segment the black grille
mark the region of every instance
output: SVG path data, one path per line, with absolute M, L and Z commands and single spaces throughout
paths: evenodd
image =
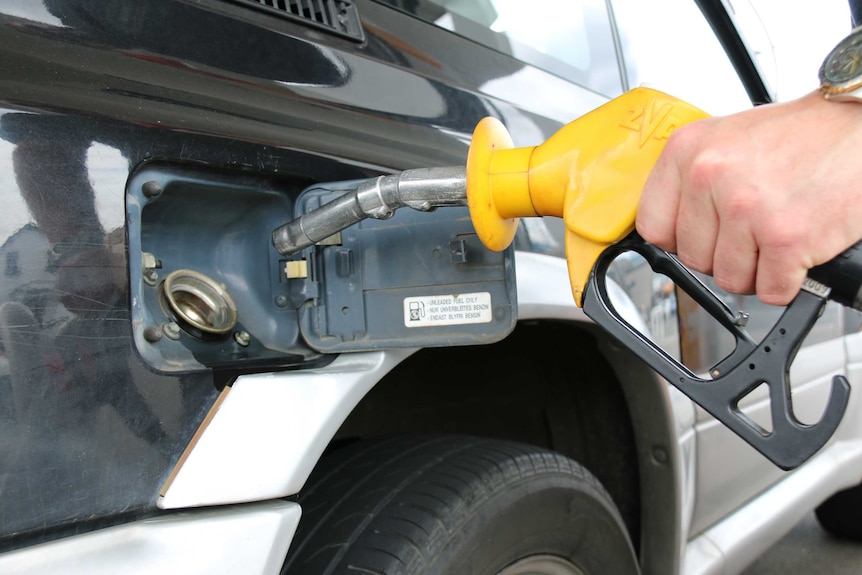
M 363 41 L 363 33 L 357 11 L 352 1 L 346 0 L 232 0 L 236 3 L 253 7 L 313 26 L 317 28 L 359 41 Z

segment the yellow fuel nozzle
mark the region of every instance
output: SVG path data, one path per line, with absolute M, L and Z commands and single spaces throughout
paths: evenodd
M 496 119 L 486 118 L 476 127 L 467 160 L 467 198 L 473 224 L 482 242 L 491 250 L 504 250 L 513 240 L 520 217 L 547 216 L 563 217 L 566 227 L 566 255 L 573 294 L 577 305 L 582 305 L 583 293 L 594 263 L 605 249 L 633 231 L 638 203 L 642 189 L 670 134 L 679 126 L 709 116 L 702 111 L 669 95 L 647 88 L 636 88 L 566 125 L 544 143 L 535 147 L 515 148 L 505 127 Z

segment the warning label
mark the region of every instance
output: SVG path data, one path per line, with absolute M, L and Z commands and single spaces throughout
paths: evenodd
M 486 292 L 464 294 L 416 297 L 404 298 L 404 322 L 406 327 L 420 327 L 488 323 L 492 321 L 492 303 L 490 293 Z

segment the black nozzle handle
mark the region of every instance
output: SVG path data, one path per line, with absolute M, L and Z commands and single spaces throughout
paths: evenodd
M 815 267 L 809 270 L 808 278 L 815 281 L 829 289 L 828 298 L 848 307 L 862 311 L 862 241 L 855 244 L 833 259 L 826 263 Z
M 792 408 L 789 377 L 790 366 L 804 338 L 808 334 L 826 304 L 827 293 L 807 288 L 799 293 L 764 339 L 758 343 L 745 331 L 744 326 L 716 295 L 673 256 L 646 242 L 634 232 L 626 238 L 604 251 L 595 264 L 585 293 L 583 307 L 585 313 L 681 391 L 779 467 L 786 470 L 795 468 L 816 453 L 830 438 L 838 427 L 848 404 L 850 388 L 846 379 L 838 374 L 833 380 L 829 402 L 819 422 L 809 425 L 798 421 Z M 695 374 L 624 320 L 614 307 L 607 286 L 607 271 L 614 259 L 624 251 L 634 251 L 645 258 L 654 271 L 665 274 L 725 328 L 736 339 L 736 349 L 707 375 Z M 769 387 L 772 429 L 764 429 L 742 413 L 738 405 L 741 399 L 763 383 Z M 832 271 L 823 279 L 832 282 L 833 293 L 848 293 L 857 288 L 862 277 L 858 263 L 852 268 L 845 262 L 849 259 L 855 261 L 860 252 L 854 251 L 842 260 L 830 262 Z M 842 292 L 849 280 L 846 276 L 852 276 L 853 283 L 849 290 Z

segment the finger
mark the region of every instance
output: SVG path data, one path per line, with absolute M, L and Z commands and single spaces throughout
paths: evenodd
M 666 148 L 648 177 L 643 189 L 637 212 L 636 223 L 636 229 L 643 239 L 671 253 L 676 251 L 676 238 L 675 229 L 678 215 L 679 201 L 681 190 L 679 168 L 674 158 Z
M 708 178 L 701 177 L 697 170 L 692 168 L 687 182 L 682 182 L 686 189 L 680 201 L 676 230 L 677 255 L 685 265 L 697 271 L 712 274 L 713 264 L 719 225 L 719 219 L 712 197 L 712 181 Z
M 718 286 L 729 292 L 739 294 L 750 294 L 755 293 L 759 255 L 756 241 L 751 232 L 750 228 L 739 219 L 729 218 L 721 221 L 715 247 L 715 252 L 713 260 L 713 276 Z
M 784 249 L 772 249 L 762 248 L 759 256 L 756 277 L 756 292 L 759 299 L 765 303 L 773 305 L 788 305 L 797 294 L 807 274 L 807 268 L 801 264 L 801 259 L 797 257 L 795 251 Z

